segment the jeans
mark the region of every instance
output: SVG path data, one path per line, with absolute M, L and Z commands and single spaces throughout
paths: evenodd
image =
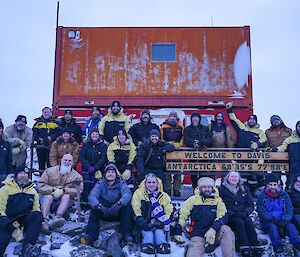
M 88 197 L 91 191 L 95 185 L 97 181 L 94 175 L 95 174 L 90 174 L 90 173 L 86 171 L 82 171 L 83 179 L 86 180 L 93 182 L 95 183 L 85 182 L 84 183 L 84 187 L 83 191 L 81 195 L 81 197 L 84 201 L 88 201 Z
M 272 223 L 262 223 L 262 229 L 267 233 L 268 233 L 271 240 L 273 246 L 282 245 L 284 245 L 279 234 L 278 229 L 276 225 Z M 286 226 L 285 228 L 285 232 L 288 236 L 290 240 L 291 244 L 294 244 L 300 242 L 300 238 L 298 235 L 297 229 L 293 223 L 289 222 Z
M 163 243 L 167 243 L 166 236 L 163 230 L 164 229 L 157 229 L 155 228 L 149 231 L 142 231 L 142 243 L 150 243 L 158 245 Z

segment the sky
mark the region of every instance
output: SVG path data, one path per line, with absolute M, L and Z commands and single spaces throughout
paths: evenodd
M 120 0 L 116 1 L 86 0 L 60 0 L 59 26 L 99 27 L 132 26 L 136 27 L 151 26 L 200 26 L 238 26 L 249 25 L 251 30 L 252 84 L 253 86 L 254 113 L 258 115 L 259 122 L 263 131 L 270 126 L 270 115 L 277 114 L 281 116 L 286 125 L 294 129 L 296 123 L 300 118 L 300 112 L 297 107 L 300 91 L 299 79 L 300 67 L 300 18 L 299 14 L 300 0 L 226 0 L 213 0 L 209 1 L 195 0 L 180 1 L 176 0 Z M 0 52 L 0 114 L 5 126 L 12 124 L 19 113 L 28 117 L 28 125 L 32 126 L 35 118 L 41 115 L 41 109 L 52 104 L 56 31 L 56 15 L 57 1 L 51 0 L 12 0 L 8 1 L 0 0 L 0 19 L 1 29 Z

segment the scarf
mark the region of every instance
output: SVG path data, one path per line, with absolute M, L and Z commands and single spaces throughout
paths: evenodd
M 223 184 L 229 191 L 235 195 L 237 195 L 238 192 L 240 188 L 240 186 L 238 186 L 235 188 L 231 186 L 231 185 L 226 182 L 228 181 L 224 181 Z M 242 187 L 241 189 L 243 189 Z
M 152 205 L 152 215 L 156 218 L 161 222 L 164 224 L 164 230 L 165 232 L 169 232 L 170 230 L 170 221 L 168 217 L 165 213 L 162 207 L 156 197 L 155 197 L 153 193 L 149 193 L 148 191 L 148 195 Z M 156 195 L 158 195 L 157 193 Z

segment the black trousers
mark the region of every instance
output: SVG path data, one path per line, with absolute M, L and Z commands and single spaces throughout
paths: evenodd
M 21 224 L 19 225 L 24 226 L 24 235 L 23 246 L 30 244 L 34 245 L 36 242 L 39 236 L 41 229 L 41 224 L 43 220 L 43 216 L 42 216 L 41 212 L 36 211 L 32 212 L 31 212 L 26 215 L 21 217 L 22 218 L 15 219 Z M 1 257 L 4 255 L 6 248 L 7 247 L 12 236 L 12 234 L 4 229 L 0 229 L 0 255 Z
M 237 238 L 237 242 L 239 246 L 257 246 L 258 244 L 257 234 L 256 233 L 253 222 L 249 216 L 248 216 L 244 218 L 236 217 L 229 217 L 229 225 L 233 230 L 235 233 Z
M 99 236 L 100 224 L 100 220 L 111 221 L 120 221 L 120 233 L 123 237 L 126 234 L 131 234 L 133 222 L 133 213 L 130 202 L 128 204 L 120 209 L 119 216 L 117 217 L 108 218 L 103 216 L 101 212 L 99 210 L 91 209 L 86 233 L 92 240 L 93 241 L 97 240 Z
M 50 150 L 46 148 L 38 148 L 37 151 L 38 162 L 39 166 L 39 170 L 45 170 L 46 168 L 46 163 L 48 168 L 49 166 L 50 168 L 49 154 Z

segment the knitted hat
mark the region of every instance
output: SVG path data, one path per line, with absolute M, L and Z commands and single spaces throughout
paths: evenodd
M 160 137 L 160 132 L 156 129 L 152 129 L 150 132 L 150 137 L 153 135 L 155 135 L 159 137 Z
M 18 115 L 15 121 L 15 122 L 19 121 L 23 121 L 26 125 L 27 123 L 27 121 L 26 116 L 22 115 Z
M 68 133 L 71 135 L 72 134 L 69 128 L 68 127 L 64 127 L 61 132 L 61 134 Z
M 209 186 L 214 187 L 215 183 L 213 179 L 209 177 L 203 177 L 199 179 L 198 182 L 198 187 L 200 188 L 204 186 Z
M 144 114 L 148 114 L 151 119 L 150 112 L 149 110 L 143 110 L 140 115 L 141 118 L 143 115 Z
M 197 112 L 193 112 L 191 115 L 191 121 L 194 116 L 195 116 L 199 117 L 199 121 L 201 121 L 201 115 Z
M 118 130 L 117 135 L 118 137 L 118 135 L 122 135 L 122 134 L 126 136 L 126 139 L 128 137 L 127 134 L 126 130 L 123 128 L 122 128 Z
M 120 107 L 121 109 L 121 105 L 119 101 L 113 101 L 111 105 L 111 107 Z
M 256 124 L 258 120 L 256 115 L 252 114 L 250 116 L 249 114 L 248 121 L 250 118 L 255 119 L 256 122 Z
M 92 109 L 92 111 L 97 110 L 101 113 L 101 107 L 99 106 L 94 106 Z
M 279 177 L 275 174 L 270 174 L 266 177 L 265 181 L 267 185 L 272 182 L 275 182 L 279 184 Z
M 64 112 L 64 116 L 65 114 L 69 114 L 73 116 L 73 112 L 71 110 L 67 110 Z
M 116 174 L 118 174 L 118 170 L 115 164 L 111 163 L 109 163 L 105 168 L 104 173 L 104 177 L 106 173 L 108 170 L 114 170 Z
M 28 177 L 30 175 L 30 171 L 29 168 L 24 165 L 20 165 L 22 166 L 18 166 L 15 171 L 15 176 L 16 178 L 18 174 L 22 171 L 23 171 L 28 174 Z
M 171 113 L 170 111 L 169 118 L 171 116 L 175 116 L 176 118 L 177 119 L 178 119 L 178 115 L 176 111 L 172 111 Z

